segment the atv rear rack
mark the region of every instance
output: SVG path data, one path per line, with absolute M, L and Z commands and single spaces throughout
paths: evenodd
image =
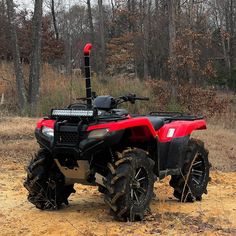
M 195 116 L 193 115 L 184 114 L 180 112 L 166 112 L 159 111 L 155 112 L 150 112 L 149 115 L 154 116 L 160 116 L 160 118 L 165 118 L 163 119 L 172 121 L 176 120 L 185 120 L 189 121 L 200 120 L 204 118 L 202 115 Z

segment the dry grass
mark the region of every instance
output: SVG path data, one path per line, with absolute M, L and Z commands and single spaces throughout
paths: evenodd
M 0 137 L 3 139 L 9 139 L 7 138 L 13 139 L 17 139 L 21 138 L 22 135 L 32 137 L 33 132 L 32 132 L 35 125 L 38 120 L 37 118 L 17 117 L 5 117 L 0 119 Z
M 39 102 L 38 110 L 38 114 L 42 113 L 47 114 L 52 107 L 64 107 L 71 103 L 76 102 L 76 99 L 80 97 L 85 97 L 85 81 L 83 77 L 69 76 L 60 75 L 56 72 L 49 66 L 44 66 L 42 77 L 41 92 L 41 98 Z M 153 97 L 152 92 L 150 87 L 138 79 L 126 79 L 121 77 L 111 78 L 102 79 L 96 76 L 93 76 L 92 83 L 92 89 L 100 95 L 111 95 L 115 97 L 132 92 L 140 96 L 149 97 L 147 96 Z M 128 105 L 128 107 L 131 111 L 135 112 L 139 109 L 140 112 L 145 112 L 149 107 L 151 110 L 151 105 L 146 102 L 141 102 L 136 105 L 132 106 Z
M 236 171 L 236 134 L 235 130 L 226 129 L 221 126 L 213 125 L 208 125 L 208 129 L 205 131 L 198 131 L 193 134 L 193 136 L 202 140 L 205 142 L 205 145 L 209 151 L 209 157 L 214 169 L 225 171 Z
M 37 119 L 17 117 L 7 117 L 3 118 L 0 118 L 0 158 L 2 162 L 7 162 L 10 160 L 15 163 L 27 163 L 31 158 L 35 151 L 37 150 L 38 146 L 34 138 L 34 129 L 36 125 L 36 121 Z
M 56 71 L 49 65 L 44 65 L 42 71 L 40 91 L 40 97 L 37 109 L 37 115 L 41 116 L 49 113 L 52 107 L 65 107 L 69 104 L 75 102 L 78 97 L 85 97 L 85 81 L 83 76 L 78 77 L 74 75 L 68 76 L 61 74 Z M 135 93 L 139 96 L 149 97 L 153 98 L 152 90 L 149 86 L 138 79 L 128 79 L 121 77 L 103 79 L 93 75 L 92 86 L 93 90 L 95 91 L 100 95 L 106 95 L 119 96 L 130 93 Z M 12 65 L 3 63 L 4 64 L 0 64 L 0 95 L 5 92 L 5 106 L 11 115 L 16 109 L 16 101 L 15 80 Z M 144 112 L 151 109 L 151 103 L 143 102 L 138 102 L 138 104 L 133 106 L 127 105 L 132 112 Z M 24 67 L 25 77 L 25 82 L 27 86 L 28 68 Z M 3 108 L 0 114 L 3 113 Z M 5 112 L 2 116 L 7 114 Z
M 165 102 L 162 99 L 168 92 L 169 87 L 167 83 L 162 81 L 142 81 L 138 79 L 124 78 L 125 77 L 100 78 L 95 75 L 92 80 L 92 88 L 100 95 L 107 95 L 118 96 L 132 92 L 139 96 L 150 97 L 150 102 L 138 102 L 134 105 L 128 104 L 124 105 L 133 113 L 146 113 L 158 109 L 164 110 L 164 109 L 185 111 L 188 104 L 181 105 L 176 104 L 169 104 L 166 108 L 166 105 L 169 101 L 169 97 L 165 98 Z M 38 116 L 43 116 L 48 114 L 52 108 L 58 108 L 65 107 L 69 104 L 75 102 L 78 97 L 85 97 L 85 81 L 82 76 L 75 76 L 77 75 L 67 76 L 59 73 L 50 66 L 45 64 L 42 70 L 40 93 L 40 97 L 36 111 Z M 5 96 L 5 105 L 0 105 L 0 118 L 9 115 L 17 116 L 16 102 L 15 79 L 13 71 L 13 65 L 9 63 L 0 63 L 0 97 L 3 92 Z M 211 124 L 219 125 L 224 128 L 236 129 L 236 98 L 235 94 L 218 92 L 220 93 L 217 95 L 219 102 L 215 108 L 212 104 L 209 110 L 217 111 L 216 112 L 213 117 L 207 117 Z M 26 65 L 24 69 L 26 88 L 27 87 L 28 67 Z M 221 109 L 220 104 L 225 104 L 228 106 Z M 227 103 L 220 103 L 223 99 Z M 192 100 L 192 104 L 195 101 L 196 105 L 198 101 Z M 188 92 L 188 86 L 184 89 Z M 24 114 L 27 115 L 27 108 Z M 156 90 L 154 85 L 158 85 Z M 205 100 L 204 96 L 201 100 Z M 203 109 L 200 113 L 204 113 Z M 204 109 L 207 109 L 206 104 Z

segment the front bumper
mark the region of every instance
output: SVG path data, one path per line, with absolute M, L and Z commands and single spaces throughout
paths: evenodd
M 85 128 L 79 130 L 77 126 L 70 127 L 72 126 L 62 126 L 60 127 L 55 127 L 54 137 L 48 137 L 43 134 L 42 133 L 40 128 L 36 128 L 35 133 L 36 138 L 40 146 L 47 149 L 52 153 L 53 157 L 60 155 L 66 154 L 74 157 L 78 160 L 84 160 L 88 159 L 95 154 L 100 151 L 110 147 L 117 144 L 120 140 L 125 130 L 115 131 L 110 133 L 103 138 L 102 139 L 88 138 L 88 134 Z
M 40 147 L 45 148 L 51 153 L 53 157 L 60 155 L 66 154 L 74 157 L 75 159 L 79 160 L 84 160 L 88 159 L 88 156 L 90 156 L 98 150 L 101 150 L 104 146 L 104 140 L 93 140 L 85 139 L 80 142 L 75 143 L 71 144 L 67 143 L 59 143 L 53 139 L 55 138 L 53 137 L 51 138 L 44 135 L 39 128 L 36 128 L 35 132 L 35 136 L 40 146 Z

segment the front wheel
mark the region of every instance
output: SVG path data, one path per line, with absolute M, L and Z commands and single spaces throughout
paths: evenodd
M 203 193 L 207 194 L 207 187 L 209 180 L 209 170 L 210 166 L 208 158 L 208 151 L 206 150 L 202 141 L 194 139 L 191 139 L 186 150 L 184 159 L 184 163 L 183 167 L 181 171 L 181 175 L 173 175 L 170 181 L 170 185 L 174 188 L 174 196 L 182 202 L 192 202 L 196 200 L 201 201 Z
M 42 210 L 52 210 L 59 209 L 63 203 L 68 205 L 68 198 L 71 193 L 75 192 L 73 185 L 65 185 L 64 177 L 57 167 L 48 151 L 44 149 L 40 149 L 33 160 L 32 160 L 27 168 L 27 175 L 26 179 L 24 183 L 24 187 L 29 191 L 28 200 L 38 208 Z
M 108 163 L 109 173 L 106 179 L 105 183 L 107 190 L 105 194 L 105 201 L 110 207 L 112 212 L 117 220 L 125 221 L 129 220 L 130 221 L 142 220 L 146 211 L 148 211 L 150 202 L 153 196 L 153 188 L 154 184 L 155 176 L 153 172 L 154 161 L 148 157 L 148 156 L 143 150 L 137 149 L 131 149 L 123 152 L 119 159 L 113 164 Z

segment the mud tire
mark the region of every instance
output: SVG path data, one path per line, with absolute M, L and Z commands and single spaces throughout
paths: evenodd
M 203 193 L 207 194 L 207 186 L 210 179 L 209 175 L 209 171 L 210 165 L 208 158 L 208 150 L 204 148 L 204 144 L 202 141 L 195 139 L 190 139 L 190 140 L 185 152 L 184 163 L 181 175 L 174 175 L 171 177 L 170 184 L 174 189 L 173 195 L 182 202 L 188 202 L 201 201 Z
M 37 209 L 46 210 L 56 210 L 60 208 L 64 204 L 68 205 L 68 198 L 70 194 L 75 192 L 73 185 L 65 185 L 64 177 L 60 171 L 59 171 L 50 154 L 46 149 L 40 149 L 36 155 L 34 159 L 32 159 L 27 168 L 27 176 L 24 182 L 24 187 L 28 190 L 29 194 L 28 197 L 28 201 L 35 205 Z
M 111 212 L 115 219 L 119 221 L 135 221 L 142 220 L 147 212 L 150 211 L 149 205 L 151 201 L 153 196 L 153 192 L 154 182 L 157 179 L 153 172 L 154 161 L 142 150 L 138 149 L 131 149 L 122 153 L 117 161 L 113 164 L 109 163 L 108 165 L 109 173 L 104 183 L 107 189 L 105 193 L 105 201 L 111 209 Z

